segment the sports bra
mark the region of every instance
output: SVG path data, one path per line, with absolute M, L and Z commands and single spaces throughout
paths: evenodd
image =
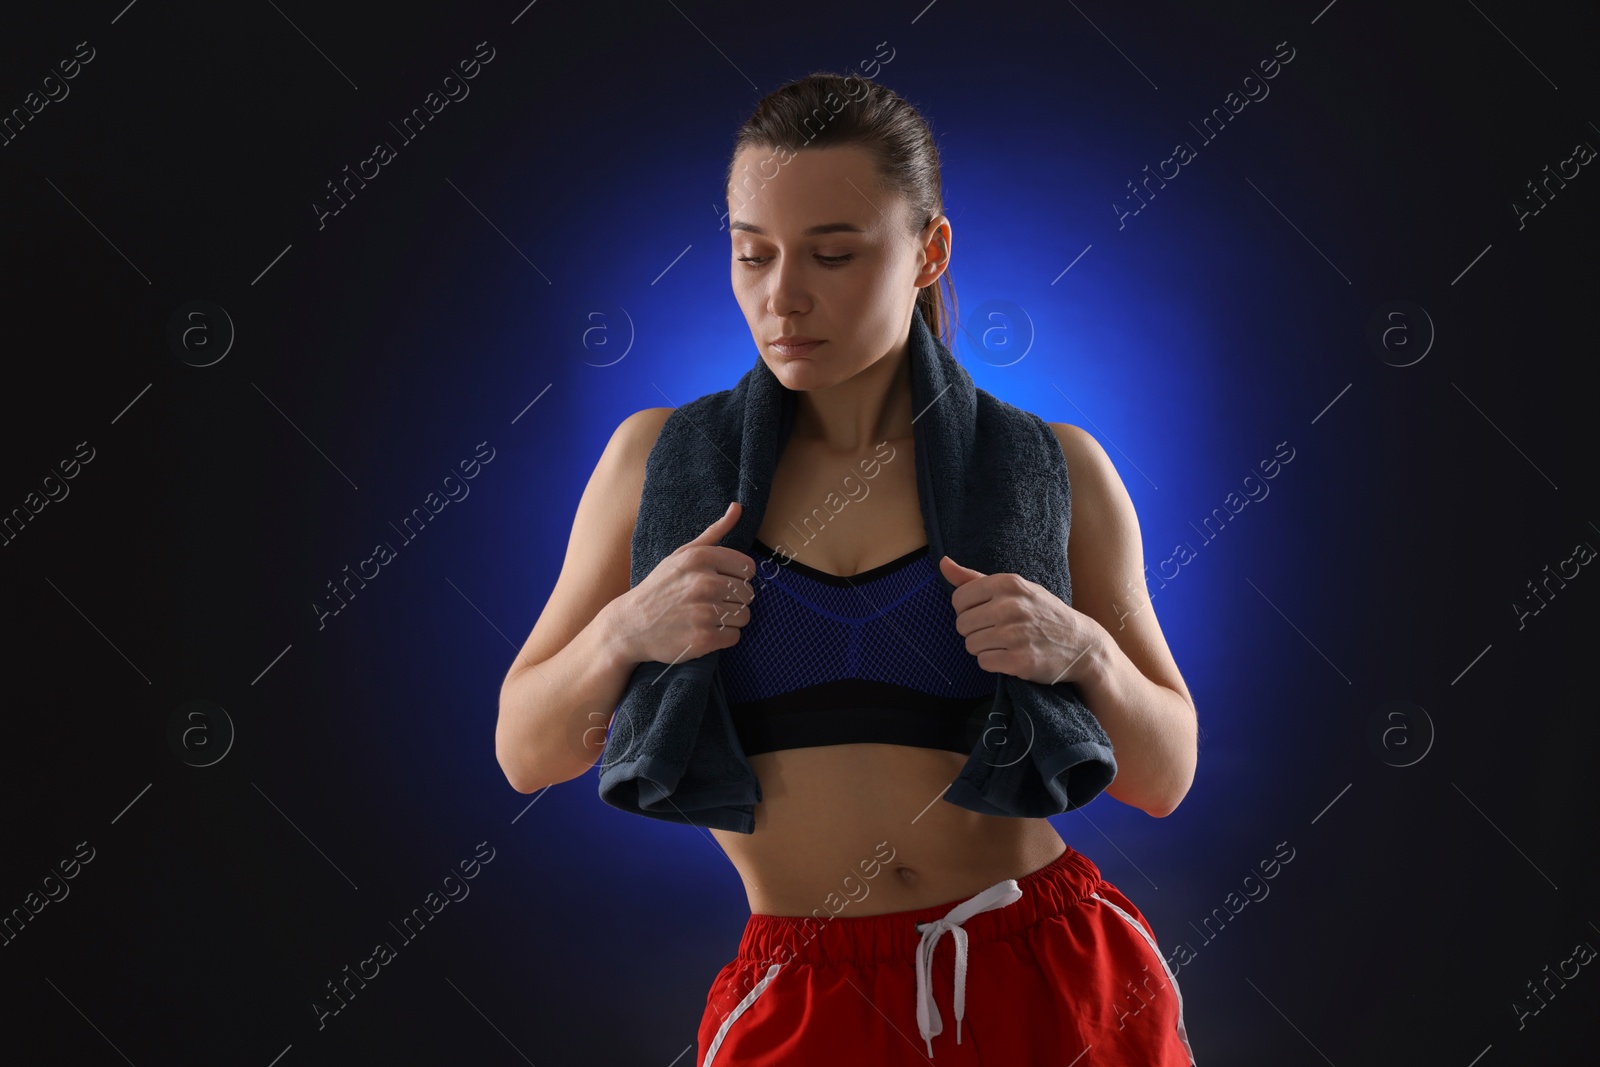
M 955 611 L 926 544 L 882 565 L 846 578 L 812 568 L 755 540 L 758 580 L 751 583 L 761 597 L 736 643 L 720 652 L 719 671 L 737 736 L 746 756 L 783 749 L 867 742 L 973 752 L 985 728 L 998 683 L 998 674 L 982 669 L 955 627 Z

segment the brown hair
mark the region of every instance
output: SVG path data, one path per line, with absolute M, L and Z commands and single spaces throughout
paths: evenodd
M 765 96 L 737 132 L 724 183 L 725 191 L 731 193 L 734 159 L 749 146 L 793 153 L 808 148 L 858 146 L 873 154 L 880 186 L 909 202 L 913 236 L 918 236 L 934 216 L 943 212 L 939 156 L 929 125 L 911 104 L 887 86 L 859 77 L 819 71 L 782 86 Z M 920 288 L 915 302 L 930 330 L 953 350 L 957 303 L 948 265 L 937 282 Z M 948 303 L 940 288 L 941 283 L 948 292 Z

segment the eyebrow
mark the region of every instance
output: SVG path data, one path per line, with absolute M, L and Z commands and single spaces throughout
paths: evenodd
M 812 236 L 840 232 L 866 233 L 866 230 L 852 223 L 846 222 L 835 222 L 812 226 L 802 232 L 802 236 Z M 729 226 L 730 231 L 740 230 L 763 236 L 768 236 L 766 232 L 760 228 L 751 224 L 740 221 L 734 221 Z

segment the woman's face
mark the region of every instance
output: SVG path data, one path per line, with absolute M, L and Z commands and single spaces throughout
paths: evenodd
M 910 234 L 909 206 L 903 198 L 880 190 L 869 153 L 857 147 L 832 147 L 787 154 L 764 148 L 746 148 L 735 157 L 729 200 L 732 287 L 764 362 L 785 387 L 797 390 L 824 388 L 849 379 L 900 344 L 919 288 L 937 280 L 947 257 L 939 238 L 949 241 L 948 219 L 937 215 L 918 239 Z M 790 353 L 773 344 L 780 338 L 799 335 L 823 342 Z

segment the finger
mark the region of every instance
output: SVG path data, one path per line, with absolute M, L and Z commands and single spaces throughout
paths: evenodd
M 986 651 L 1006 651 L 1010 648 L 1001 637 L 997 628 L 993 626 L 986 626 L 964 636 L 967 650 L 971 655 L 976 656 Z
M 708 546 L 716 573 L 736 579 L 749 580 L 756 575 L 756 564 L 754 559 L 748 554 L 735 549 L 719 546 Z
M 735 501 L 730 503 L 728 509 L 699 535 L 686 544 L 690 546 L 715 545 L 736 524 L 742 511 L 742 505 Z
M 743 579 L 729 577 L 726 581 L 722 598 L 724 602 L 742 605 L 748 605 L 753 600 L 755 592 L 751 583 Z
M 966 581 L 957 587 L 951 594 L 952 606 L 958 614 L 971 608 L 995 599 L 999 587 L 991 580 L 992 574 Z
M 723 602 L 717 606 L 718 630 L 728 626 L 741 627 L 747 625 L 750 620 L 750 615 L 748 607 L 742 604 Z
M 993 604 L 986 603 L 957 613 L 955 628 L 961 636 L 966 637 L 984 629 L 993 627 L 999 623 L 998 613 Z
M 941 562 L 947 561 L 961 572 L 976 577 L 981 577 L 985 573 L 959 563 L 948 555 L 940 557 Z
M 954 585 L 958 587 L 985 576 L 983 572 L 960 564 L 947 555 L 940 558 L 939 565 L 942 574 Z

